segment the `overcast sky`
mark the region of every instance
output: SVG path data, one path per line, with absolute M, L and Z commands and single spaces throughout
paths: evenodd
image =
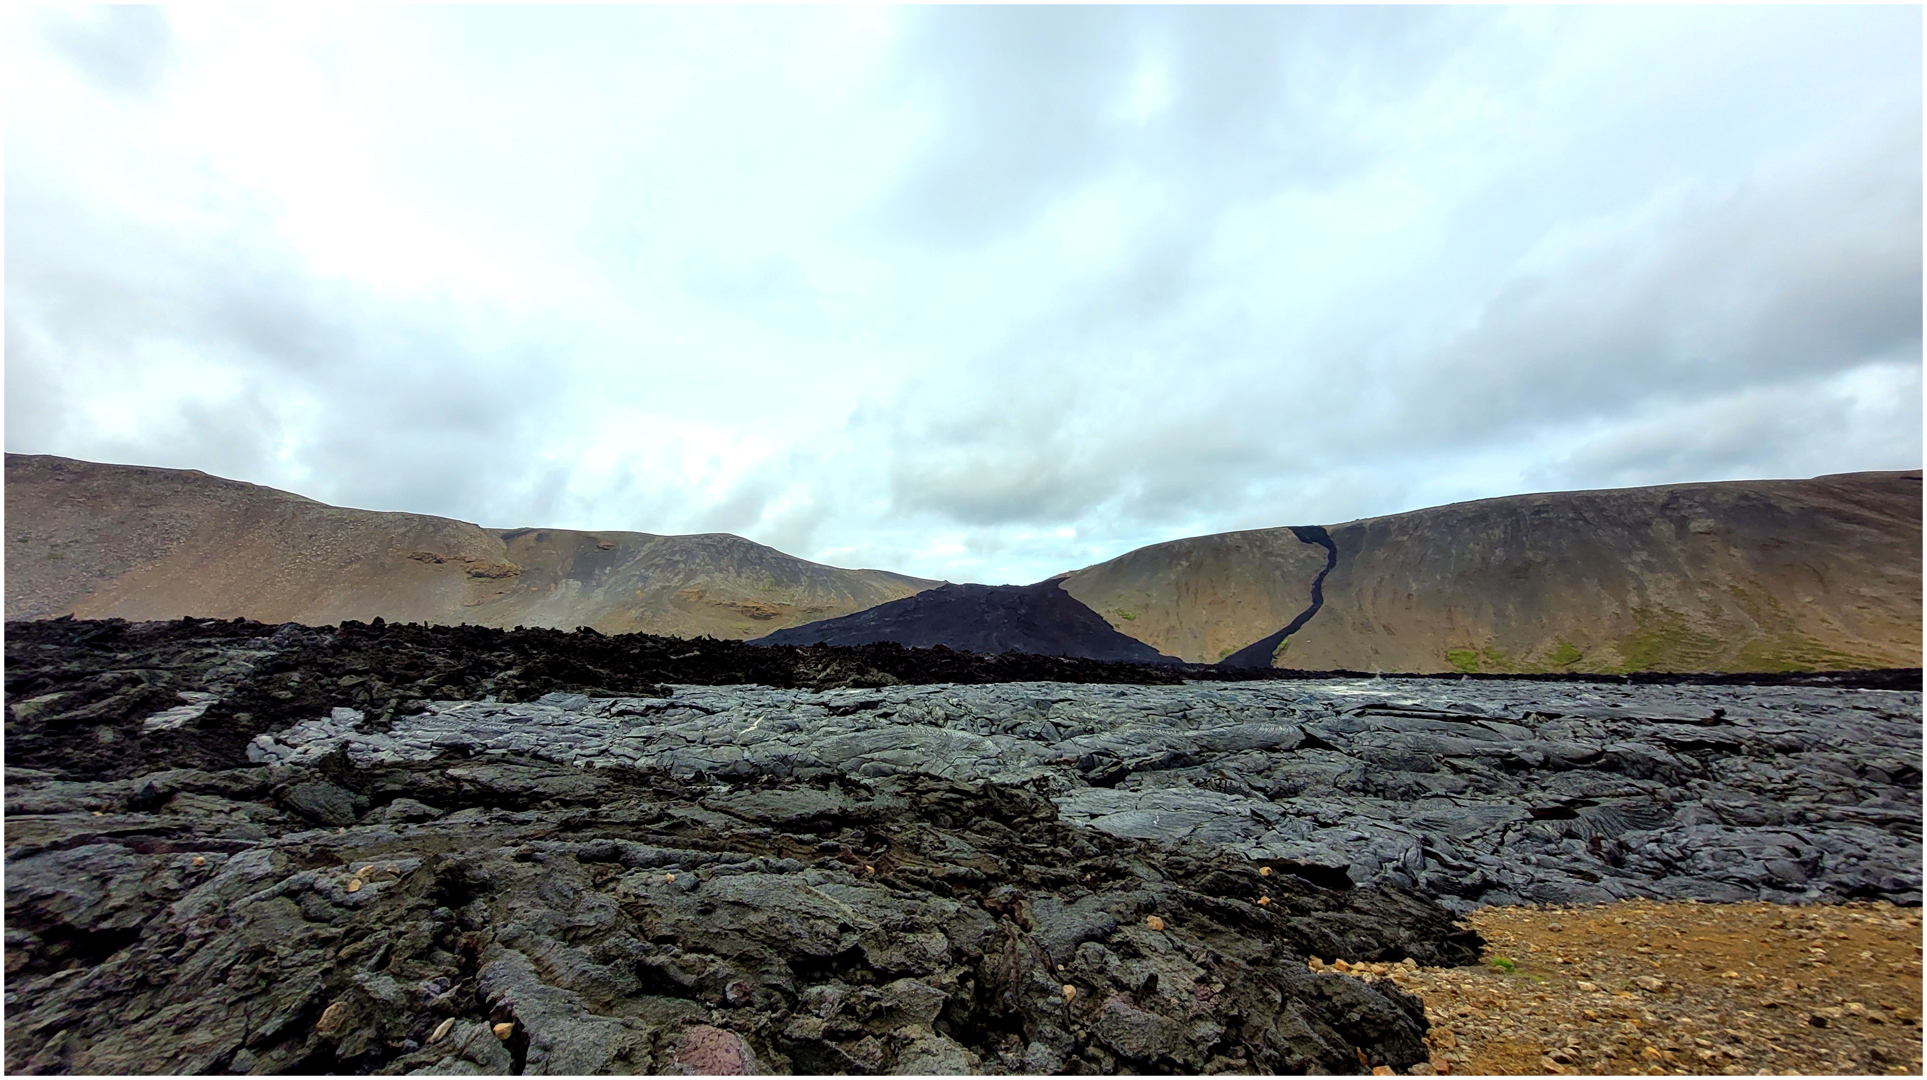
M 440 514 L 488 525 L 737 533 L 815 561 L 990 583 L 1033 581 L 1161 540 L 1240 528 L 1321 524 L 1515 492 L 1921 467 L 1922 459 L 1922 13 L 1920 7 L 1330 8 L 345 8 L 291 4 L 288 9 L 9 9 L 6 42 L 5 449 L 208 471 L 354 507 Z

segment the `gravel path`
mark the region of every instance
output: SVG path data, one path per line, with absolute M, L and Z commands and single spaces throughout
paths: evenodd
M 1921 1074 L 1922 912 L 1877 902 L 1795 908 L 1760 904 L 1709 904 L 1632 902 L 1564 909 L 1490 908 L 1465 920 L 1488 940 L 1483 968 L 1436 968 L 1379 964 L 1342 967 L 1368 981 L 1387 979 L 1425 1000 L 1432 1072 L 1478 1074 Z M 1315 958 L 1312 970 L 1339 970 Z

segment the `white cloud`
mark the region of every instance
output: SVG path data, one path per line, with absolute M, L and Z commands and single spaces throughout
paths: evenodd
M 958 580 L 1031 581 L 1173 535 L 1344 519 L 1515 491 L 1920 465 L 1921 12 L 1912 8 L 368 9 L 187 8 L 16 12 L 8 36 L 7 449 L 205 469 L 350 505 L 440 513 L 490 524 L 739 532 L 805 556 Z

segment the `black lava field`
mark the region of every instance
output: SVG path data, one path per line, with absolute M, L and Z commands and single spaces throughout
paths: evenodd
M 1423 1008 L 1393 986 L 1309 970 L 1305 958 L 1473 964 L 1482 943 L 1453 914 L 1481 904 L 1651 896 L 1817 903 L 1867 896 L 1918 905 L 1921 883 L 1920 673 L 1583 680 L 1365 678 L 863 644 L 798 646 L 466 627 L 54 620 L 6 625 L 6 1066 L 11 1072 L 692 1073 L 1402 1072 L 1425 1059 Z

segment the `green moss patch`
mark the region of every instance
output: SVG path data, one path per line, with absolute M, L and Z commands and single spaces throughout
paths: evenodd
M 1720 670 L 1726 667 L 1719 660 L 1730 651 L 1728 643 L 1719 637 L 1690 629 L 1681 613 L 1662 606 L 1657 608 L 1633 608 L 1632 613 L 1637 629 L 1617 643 L 1622 662 L 1614 671 L 1699 671 Z

